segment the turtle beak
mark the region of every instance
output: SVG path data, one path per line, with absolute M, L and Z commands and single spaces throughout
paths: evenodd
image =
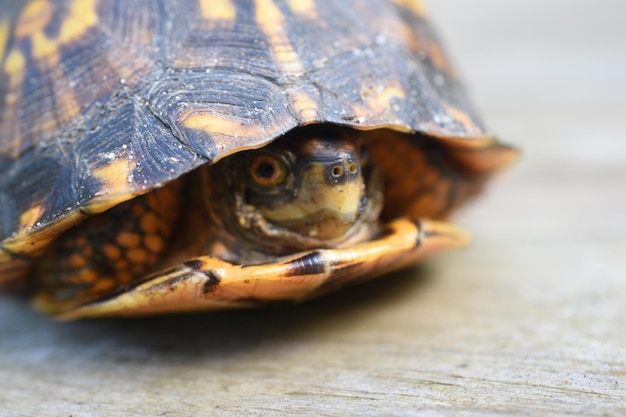
M 357 219 L 362 207 L 364 207 L 365 186 L 358 155 L 352 150 L 343 149 L 332 155 L 326 155 L 302 162 L 299 171 L 300 182 L 297 188 L 297 197 L 290 202 L 273 208 L 268 207 L 262 208 L 265 216 L 270 220 L 304 236 L 324 240 L 339 238 L 344 235 Z

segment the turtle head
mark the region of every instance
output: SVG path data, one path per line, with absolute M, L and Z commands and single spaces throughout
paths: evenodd
M 368 235 L 377 219 L 382 203 L 379 177 L 368 162 L 367 152 L 358 132 L 326 127 L 309 127 L 293 133 L 261 149 L 243 152 L 230 158 L 225 172 L 229 177 L 229 188 L 234 195 L 230 211 L 235 218 L 229 223 L 240 237 L 239 242 L 248 242 L 248 247 L 257 246 L 254 250 L 271 255 L 290 253 L 297 250 L 347 245 Z
M 322 240 L 335 239 L 345 235 L 358 218 L 366 200 L 365 182 L 362 172 L 362 160 L 359 155 L 360 144 L 351 138 L 332 135 L 314 136 L 291 142 L 282 142 L 268 148 L 247 154 L 244 170 L 246 174 L 246 203 L 255 207 L 269 223 L 305 237 L 310 237 Z

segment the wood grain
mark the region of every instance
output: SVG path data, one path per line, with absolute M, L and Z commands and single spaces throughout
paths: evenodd
M 48 416 L 365 415 L 486 415 L 615 416 L 626 415 L 626 116 L 625 4 L 620 1 L 551 0 L 478 1 L 440 0 L 430 2 L 430 10 L 489 125 L 504 139 L 524 147 L 524 157 L 516 167 L 500 179 L 483 198 L 458 215 L 456 221 L 473 231 L 474 242 L 468 249 L 444 255 L 420 267 L 294 308 L 189 315 L 146 320 L 55 323 L 31 311 L 26 300 L 0 295 L 0 416 Z

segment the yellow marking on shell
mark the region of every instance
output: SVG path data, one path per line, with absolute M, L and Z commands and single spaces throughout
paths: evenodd
M 22 231 L 27 231 L 31 229 L 40 219 L 44 212 L 44 208 L 40 205 L 36 205 L 23 212 L 20 216 L 18 231 L 18 233 Z
M 32 47 L 32 56 L 36 59 L 42 59 L 46 58 L 50 59 L 49 66 L 55 66 L 60 60 L 58 41 L 48 38 L 43 32 L 39 31 L 34 33 L 31 35 Z
M 10 26 L 10 22 L 7 19 L 0 21 L 0 63 L 4 57 L 6 50 L 8 42 Z
M 421 17 L 425 17 L 427 13 L 425 4 L 420 0 L 393 0 L 394 3 L 398 5 L 406 8 L 410 10 L 417 16 Z
M 268 39 L 270 43 L 275 57 L 284 72 L 294 75 L 301 74 L 304 70 L 297 54 L 293 48 L 288 38 L 286 31 L 286 26 L 284 17 L 276 5 L 272 0 L 255 0 L 256 6 L 256 19 L 257 23 Z
M 37 33 L 41 33 L 49 22 L 52 15 L 50 2 L 43 0 L 39 1 L 32 1 L 25 6 L 16 24 L 15 33 L 16 38 L 30 37 Z M 14 46 L 8 53 L 3 69 L 5 73 L 10 76 L 10 89 L 13 90 L 23 83 L 24 72 L 27 62 L 27 58 L 24 53 L 20 48 Z M 33 53 L 39 46 L 35 39 L 32 41 Z
M 423 53 L 421 44 L 418 38 L 414 33 L 411 27 L 404 22 L 400 21 L 396 21 L 392 32 L 387 32 L 386 36 L 400 43 L 407 45 L 411 51 L 415 52 L 419 51 Z
M 72 94 L 65 94 L 62 98 L 62 100 L 58 100 L 59 103 L 57 112 L 60 114 L 59 121 L 64 122 L 71 120 L 77 117 L 81 113 L 81 109 L 80 105 L 76 102 L 76 96 Z
M 27 219 L 28 215 L 23 214 L 21 220 L 30 222 L 21 224 L 15 234 L 5 240 L 1 245 L 11 252 L 31 257 L 35 257 L 41 254 L 49 245 L 51 241 L 71 226 L 79 222 L 84 219 L 84 215 L 79 211 L 71 211 L 66 215 L 59 219 L 40 228 L 31 228 L 38 220 L 39 216 L 35 212 L 38 208 L 32 207 L 33 213 L 32 218 Z M 31 225 L 28 224 L 33 221 L 35 222 Z
M 48 37 L 45 32 L 46 28 L 50 21 L 52 14 L 50 2 L 31 2 L 26 8 L 20 18 L 15 36 L 29 39 L 31 44 L 30 57 L 26 57 L 17 47 L 13 49 L 5 65 L 5 70 L 11 77 L 11 89 L 18 89 L 23 80 L 24 72 L 29 58 L 34 59 L 41 66 L 46 66 L 46 72 L 52 72 L 51 78 L 55 78 L 54 74 L 58 69 L 61 58 L 61 48 L 63 44 L 72 41 L 73 37 L 67 34 L 73 34 L 81 37 L 85 30 L 76 30 L 77 27 L 87 27 L 92 23 L 93 19 L 88 11 L 83 9 L 91 3 L 87 1 L 75 1 L 72 5 L 72 9 L 69 18 L 65 19 L 58 39 Z M 43 120 L 39 123 L 42 127 L 53 125 L 57 122 L 62 123 L 75 117 L 80 114 L 81 109 L 73 95 L 62 89 L 57 89 L 56 104 L 57 102 L 57 120 Z M 78 13 L 84 13 L 79 16 L 72 16 Z M 79 26 L 74 22 L 80 22 Z
M 203 18 L 209 20 L 226 20 L 231 21 L 235 19 L 236 15 L 236 9 L 230 0 L 199 0 L 199 4 Z
M 23 10 L 18 20 L 15 31 L 16 37 L 25 37 L 30 36 L 34 33 L 43 30 L 48 24 L 52 15 L 52 5 L 50 1 L 44 0 L 36 0 L 28 3 Z
M 128 200 L 136 193 L 132 186 L 131 175 L 136 163 L 135 161 L 123 158 L 119 158 L 113 162 L 93 172 L 94 177 L 102 181 L 104 188 L 100 193 L 100 197 L 95 201 L 90 202 L 84 209 L 86 212 L 97 214 L 110 207 Z
M 22 74 L 26 64 L 26 59 L 24 55 L 20 50 L 16 48 L 12 48 L 8 55 L 4 65 L 4 72 L 10 76 L 14 76 L 18 74 Z
M 301 115 L 303 121 L 313 121 L 319 119 L 318 115 L 319 111 L 317 102 L 304 91 L 294 91 L 289 93 L 291 100 L 293 109 Z
M 316 8 L 314 0 L 289 0 L 288 3 L 289 7 L 294 14 L 305 17 L 312 18 L 316 18 L 317 16 Z
M 61 44 L 64 44 L 80 38 L 82 36 L 92 27 L 96 25 L 98 21 L 98 17 L 96 12 L 97 0 L 73 0 L 70 10 L 70 15 L 63 21 L 58 39 Z
M 203 131 L 210 134 L 222 134 L 230 136 L 249 136 L 258 133 L 258 126 L 254 125 L 248 125 L 243 123 L 239 120 L 224 116 L 190 111 L 183 114 L 180 119 L 182 124 L 188 128 Z
M 385 86 L 382 85 L 375 88 L 371 88 L 362 92 L 362 96 L 366 102 L 368 107 L 378 113 L 384 112 L 392 106 L 392 99 L 405 97 L 405 91 L 396 83 Z
M 456 75 L 454 70 L 446 58 L 443 51 L 437 42 L 433 41 L 429 42 L 427 46 L 427 52 L 434 65 L 439 69 L 445 72 L 449 75 L 454 77 Z
M 52 67 L 59 62 L 60 58 L 59 48 L 63 45 L 69 43 L 83 36 L 89 28 L 93 27 L 97 23 L 98 19 L 95 9 L 97 0 L 74 0 L 70 7 L 70 13 L 62 22 L 58 38 L 50 38 L 45 34 L 45 30 L 50 21 L 52 14 L 51 3 L 47 1 L 36 1 L 29 3 L 20 17 L 16 30 L 16 37 L 30 37 L 32 44 L 32 56 L 36 59 L 50 58 Z
M 98 18 L 95 10 L 96 0 L 75 0 L 71 3 L 69 16 L 64 19 L 61 26 L 58 38 L 47 37 L 45 31 L 53 14 L 53 5 L 50 1 L 42 0 L 27 3 L 19 18 L 15 31 L 16 38 L 29 38 L 32 46 L 31 53 L 32 58 L 37 61 L 46 61 L 46 66 L 51 69 L 57 67 L 61 58 L 60 49 L 63 45 L 82 37 L 86 31 L 97 23 Z M 30 56 L 26 56 L 18 47 L 14 47 L 9 53 L 4 65 L 4 72 L 10 76 L 10 89 L 15 89 L 22 84 L 25 69 Z M 67 121 L 79 114 L 81 109 L 70 96 L 58 101 L 64 103 L 59 112 Z M 0 34 L 0 50 L 6 47 L 2 41 L 3 34 Z
M 466 113 L 455 107 L 450 105 L 444 105 L 447 112 L 457 121 L 463 124 L 466 129 L 474 131 L 478 133 L 483 133 L 482 129 L 474 123 L 470 116 Z

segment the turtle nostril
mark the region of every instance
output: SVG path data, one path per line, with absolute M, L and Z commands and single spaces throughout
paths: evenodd
M 342 166 L 338 165 L 338 166 L 333 167 L 332 171 L 332 175 L 336 177 L 338 177 L 342 175 L 344 171 Z
M 354 162 L 350 164 L 348 169 L 351 174 L 355 174 L 357 171 L 357 166 Z

